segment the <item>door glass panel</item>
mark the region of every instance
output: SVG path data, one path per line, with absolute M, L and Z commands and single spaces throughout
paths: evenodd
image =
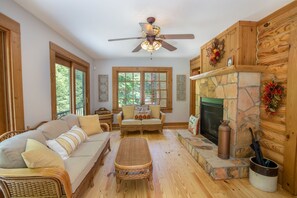
M 75 70 L 75 86 L 76 110 L 76 115 L 86 115 L 86 102 L 85 104 L 86 98 L 86 90 L 85 92 L 86 86 L 86 80 L 85 76 L 86 76 L 85 72 L 79 70 Z
M 70 114 L 71 110 L 71 106 L 70 81 L 70 68 L 56 63 L 55 67 L 56 71 L 56 102 L 57 114 L 57 118 L 60 118 L 68 114 Z

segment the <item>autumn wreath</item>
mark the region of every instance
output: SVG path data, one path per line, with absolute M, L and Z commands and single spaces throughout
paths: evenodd
M 223 56 L 225 51 L 224 50 L 224 39 L 221 41 L 219 41 L 216 37 L 212 43 L 211 47 L 207 48 L 207 56 L 209 57 L 209 61 L 210 65 L 214 66 L 220 61 Z
M 265 111 L 269 114 L 274 114 L 279 106 L 280 103 L 282 98 L 284 97 L 284 87 L 276 82 L 272 81 L 265 83 L 264 87 L 262 99 L 264 103 L 265 107 Z

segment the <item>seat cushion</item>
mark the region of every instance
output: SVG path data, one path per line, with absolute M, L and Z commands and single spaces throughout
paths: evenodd
M 60 119 L 63 120 L 67 122 L 69 128 L 71 128 L 76 125 L 76 126 L 80 127 L 80 122 L 79 124 L 78 116 L 74 114 L 69 114 L 65 116 Z
M 143 120 L 142 121 L 142 125 L 148 125 L 161 124 L 161 120 L 159 119 L 145 119 Z
M 71 157 L 81 157 L 88 156 L 92 158 L 92 163 L 95 163 L 103 150 L 106 144 L 105 145 L 104 141 L 97 141 L 95 142 L 87 142 L 83 143 L 79 146 L 77 150 L 74 151 L 71 155 Z
M 67 132 L 70 128 L 68 126 L 67 122 L 63 120 L 52 120 L 38 127 L 39 130 L 41 130 L 46 139 L 51 140 L 49 139 L 54 139 L 56 138 L 63 133 Z
M 74 193 L 77 188 L 83 180 L 94 165 L 94 163 L 92 163 L 92 158 L 91 156 L 75 157 L 73 156 L 64 161 L 65 165 L 65 168 L 69 175 L 72 189 L 72 193 Z
M 102 132 L 104 133 L 97 134 L 90 136 L 89 137 L 87 140 L 87 142 L 101 141 L 106 142 L 110 139 L 110 132 Z
M 129 119 L 124 119 L 126 120 L 122 120 L 122 125 L 141 125 L 141 120 Z
M 33 139 L 45 145 L 46 145 L 46 140 L 44 136 L 41 131 L 37 130 L 32 130 L 15 136 L 1 142 L 0 147 L 0 167 L 3 168 L 25 168 L 27 167 L 21 155 L 21 153 L 25 151 L 26 147 L 27 139 Z

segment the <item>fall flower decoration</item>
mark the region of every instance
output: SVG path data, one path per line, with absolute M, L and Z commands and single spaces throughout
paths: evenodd
M 264 85 L 264 87 L 262 99 L 264 103 L 265 107 L 265 111 L 269 114 L 274 114 L 279 106 L 280 102 L 284 95 L 284 87 L 276 82 L 272 81 L 270 81 Z
M 223 56 L 225 51 L 224 50 L 224 39 L 221 41 L 219 41 L 216 37 L 212 43 L 211 47 L 207 48 L 207 56 L 209 57 L 209 61 L 210 65 L 214 66 L 220 61 Z

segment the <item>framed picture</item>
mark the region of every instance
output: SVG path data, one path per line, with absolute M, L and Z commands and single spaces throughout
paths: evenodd
M 227 62 L 227 66 L 232 66 L 233 64 L 233 56 L 229 57 L 228 56 Z
M 98 88 L 99 102 L 108 102 L 108 75 L 98 75 Z
M 176 93 L 177 101 L 185 101 L 186 99 L 186 75 L 176 75 Z

